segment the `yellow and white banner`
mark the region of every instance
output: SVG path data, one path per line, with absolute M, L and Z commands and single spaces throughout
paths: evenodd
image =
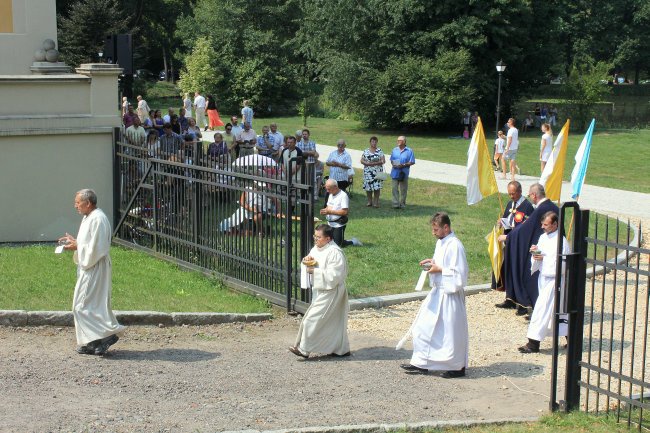
M 480 201 L 487 196 L 497 193 L 498 189 L 489 151 L 487 146 L 482 124 L 481 118 L 479 117 L 468 151 L 467 174 L 467 201 L 468 205 L 472 205 Z
M 553 149 L 540 178 L 539 183 L 545 187 L 546 197 L 550 200 L 556 202 L 560 201 L 563 174 L 565 163 L 568 144 L 568 140 L 570 120 L 568 119 L 557 137 L 553 146 Z

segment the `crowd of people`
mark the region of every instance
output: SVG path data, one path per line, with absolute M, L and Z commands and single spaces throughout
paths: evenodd
M 224 124 L 221 120 L 214 99 L 210 94 L 206 98 L 197 90 L 193 100 L 185 93 L 178 115 L 173 107 L 168 108 L 167 113 L 163 116 L 160 110 L 152 110 L 142 96 L 137 96 L 137 110 L 124 98 L 122 120 L 125 140 L 131 147 L 145 149 L 148 157 L 160 157 L 194 164 L 207 163 L 216 168 L 227 170 L 240 158 L 256 155 L 252 163 L 259 163 L 258 157 L 263 157 L 277 165 L 280 176 L 291 176 L 296 183 L 304 178 L 313 183 L 317 198 L 321 190 L 325 196 L 322 216 L 327 209 L 345 213 L 343 217 L 330 223 L 337 229 L 335 239 L 340 246 L 362 245 L 356 237 L 346 241 L 342 235 L 348 218 L 348 189 L 352 183 L 355 173 L 352 167 L 352 158 L 343 139 L 337 140 L 337 148 L 321 161 L 316 142 L 312 139 L 310 130 L 306 128 L 296 131 L 295 135 L 286 135 L 279 131 L 277 123 L 273 122 L 261 127 L 261 135 L 253 129 L 254 112 L 248 100 L 242 101 L 241 119 L 236 115 L 230 116 L 230 122 Z M 403 210 L 406 206 L 410 168 L 415 162 L 414 152 L 406 144 L 406 136 L 399 136 L 389 158 L 391 172 L 385 172 L 386 155 L 378 145 L 378 137 L 372 136 L 359 161 L 363 165 L 362 187 L 366 194 L 368 207 L 380 208 L 380 195 L 384 182 L 390 178 L 392 189 L 392 208 Z M 252 218 L 243 205 L 239 213 L 222 222 L 221 227 L 228 231 L 237 230 L 236 221 Z M 214 130 L 213 140 L 207 147 L 203 145 L 203 133 L 208 129 Z M 296 157 L 303 157 L 305 174 L 301 173 L 303 165 L 290 163 Z M 328 176 L 324 176 L 325 166 L 329 169 Z M 328 187 L 327 181 L 337 181 L 335 186 L 330 182 Z M 243 204 L 249 198 L 239 198 Z M 336 190 L 337 194 L 333 194 L 328 190 Z M 335 218 L 329 214 L 328 219 Z

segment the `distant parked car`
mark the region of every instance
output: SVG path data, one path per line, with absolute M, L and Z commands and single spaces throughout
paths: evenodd
M 134 78 L 138 78 L 144 80 L 155 80 L 155 76 L 150 70 L 146 69 L 137 69 L 134 75 Z
M 557 85 L 562 84 L 564 83 L 564 79 L 560 77 L 556 77 L 556 78 L 550 80 L 550 84 L 555 84 Z

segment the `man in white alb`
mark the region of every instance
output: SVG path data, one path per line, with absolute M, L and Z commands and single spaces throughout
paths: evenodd
M 315 352 L 339 357 L 350 356 L 350 350 L 347 330 L 349 306 L 347 290 L 345 284 L 348 271 L 346 258 L 343 252 L 333 240 L 332 228 L 324 223 L 315 228 L 314 235 L 315 244 L 303 261 L 310 278 L 314 297 L 302 320 L 294 346 L 289 347 L 289 351 L 300 357 L 307 358 L 310 354 Z
M 438 212 L 431 218 L 432 232 L 438 239 L 432 259 L 421 260 L 420 266 L 427 269 L 432 289 L 423 302 L 409 332 L 412 336 L 413 344 L 413 353 L 410 363 L 399 365 L 410 374 L 426 374 L 430 371 L 443 371 L 441 378 L 455 378 L 465 376 L 465 369 L 468 364 L 468 329 L 464 289 L 467 281 L 468 269 L 464 246 L 452 230 L 449 216 L 443 212 Z M 397 345 L 399 349 L 408 336 L 408 332 L 404 339 Z
M 539 270 L 538 282 L 539 294 L 532 313 L 527 334 L 528 343 L 518 348 L 521 353 L 539 353 L 540 343 L 552 331 L 553 319 L 555 312 L 555 289 L 557 254 L 557 243 L 559 239 L 558 226 L 558 215 L 553 210 L 543 214 L 541 224 L 544 232 L 540 237 L 536 245 L 531 245 L 531 274 Z M 562 315 L 560 319 L 559 336 L 567 336 L 567 315 Z M 569 254 L 570 248 L 567 239 L 562 236 L 562 254 Z M 564 285 L 565 264 L 562 268 L 561 289 Z
M 104 355 L 110 346 L 116 343 L 124 329 L 118 322 L 111 308 L 111 299 L 112 285 L 111 280 L 112 268 L 110 256 L 110 249 L 112 233 L 109 220 L 102 210 L 97 208 L 97 196 L 93 190 L 83 188 L 75 196 L 75 208 L 83 217 L 76 239 L 67 233 L 59 239 L 65 250 L 75 251 L 73 258 L 78 267 L 73 302 L 73 313 L 78 346 L 77 353 L 84 354 Z
M 193 103 L 193 107 L 196 115 L 196 123 L 199 129 L 203 128 L 208 125 L 205 115 L 206 105 L 206 99 L 201 95 L 198 90 L 195 94 L 195 98 Z

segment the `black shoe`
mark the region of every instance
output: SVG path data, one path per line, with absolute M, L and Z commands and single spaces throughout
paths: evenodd
M 95 349 L 94 354 L 100 356 L 105 354 L 108 350 L 110 346 L 116 343 L 119 339 L 119 337 L 115 334 L 112 335 L 102 339 L 99 344 Z
M 539 351 L 539 342 L 529 339 L 529 342 L 525 345 L 518 348 L 519 352 L 522 353 L 526 354 L 533 353 L 538 353 Z
M 466 375 L 465 371 L 465 367 L 464 367 L 459 370 L 453 370 L 447 371 L 441 374 L 441 377 L 446 379 L 463 377 Z
M 328 356 L 335 357 L 347 357 L 351 356 L 351 352 L 349 351 L 343 354 L 330 353 Z
M 516 304 L 512 301 L 508 299 L 507 298 L 504 302 L 497 304 L 495 304 L 495 307 L 499 308 L 508 309 L 512 309 L 516 308 Z
M 520 306 L 518 306 L 517 309 L 516 314 L 517 316 L 521 316 L 526 315 L 528 311 L 527 308 Z
M 94 355 L 95 351 L 95 348 L 92 348 L 87 345 L 82 345 L 84 346 L 79 346 L 76 348 L 76 352 L 79 354 L 92 355 Z
M 101 339 L 97 340 L 95 340 L 82 346 L 78 346 L 75 351 L 80 354 L 94 355 L 95 354 L 95 350 L 100 343 Z
M 408 372 L 412 373 L 421 374 L 428 374 L 429 370 L 418 367 L 411 364 L 400 364 L 400 367 Z

